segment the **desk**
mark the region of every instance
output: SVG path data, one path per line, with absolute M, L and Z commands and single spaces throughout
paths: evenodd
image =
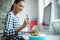
M 60 35 L 44 35 L 46 36 L 46 40 L 60 40 Z M 27 40 L 29 40 L 29 34 L 25 34 L 25 35 L 22 36 Z
M 60 35 L 44 35 L 46 36 L 46 40 L 60 40 Z M 30 34 L 23 34 L 23 36 L 26 40 L 30 40 L 29 39 Z M 0 34 L 0 39 L 2 35 L 3 34 Z

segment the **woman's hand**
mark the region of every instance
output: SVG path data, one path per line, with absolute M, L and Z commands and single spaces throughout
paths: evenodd
M 30 23 L 29 17 L 28 19 L 27 17 L 24 21 L 23 25 L 25 25 L 25 26 Z
M 28 25 L 30 21 L 29 18 L 26 18 L 24 21 L 25 21 Z

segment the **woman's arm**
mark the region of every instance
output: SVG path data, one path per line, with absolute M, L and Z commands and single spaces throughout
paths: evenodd
M 29 18 L 26 18 L 24 21 L 24 22 L 20 27 L 16 28 L 16 33 L 17 33 L 25 27 L 26 27 L 27 23 L 29 23 Z
M 19 31 L 23 29 L 27 24 L 26 20 L 27 20 L 29 19 L 25 19 L 24 22 L 20 27 L 16 28 L 13 27 L 13 19 L 12 14 L 8 14 L 6 18 L 6 22 L 4 31 L 4 35 L 9 38 L 11 38 L 17 35 Z

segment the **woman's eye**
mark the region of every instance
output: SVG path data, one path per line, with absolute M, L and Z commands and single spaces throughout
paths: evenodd
M 22 7 L 22 5 L 18 5 L 21 7 Z

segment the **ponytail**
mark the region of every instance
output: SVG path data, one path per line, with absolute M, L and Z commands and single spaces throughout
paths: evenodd
M 13 9 L 13 6 L 12 4 L 10 11 L 14 10 Z

